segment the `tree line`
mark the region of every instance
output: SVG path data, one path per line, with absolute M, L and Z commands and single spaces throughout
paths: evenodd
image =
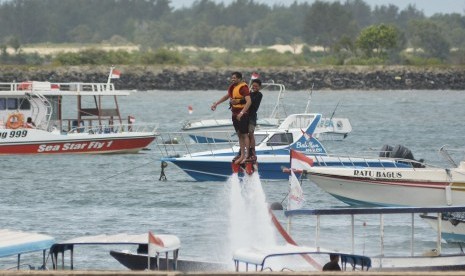
M 296 44 L 318 45 L 323 46 L 328 58 L 334 59 L 333 63 L 360 63 L 361 58 L 370 62 L 409 63 L 399 53 L 407 48 L 413 49 L 409 56 L 437 60 L 441 62 L 465 62 L 456 59 L 465 47 L 465 16 L 459 13 L 447 14 L 436 14 L 429 17 L 412 5 L 401 10 L 395 5 L 380 5 L 373 8 L 362 0 L 347 0 L 340 2 L 315 1 L 311 4 L 294 2 L 289 5 L 275 5 L 271 6 L 250 0 L 235 0 L 230 4 L 216 3 L 211 0 L 197 0 L 189 7 L 174 9 L 169 0 L 16 0 L 7 0 L 0 3 L 0 51 L 5 63 L 6 47 L 12 47 L 18 53 L 22 44 L 49 43 L 103 43 L 122 44 L 133 43 L 141 46 L 143 51 L 155 51 L 161 47 L 169 48 L 174 45 L 186 45 L 200 47 L 223 47 L 231 51 L 239 52 L 247 47 L 280 44 Z

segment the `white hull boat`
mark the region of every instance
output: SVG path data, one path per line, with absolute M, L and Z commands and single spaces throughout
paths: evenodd
M 411 165 L 398 163 L 394 160 L 383 158 L 346 158 L 327 156 L 325 148 L 313 135 L 316 128 L 320 123 L 321 114 L 304 113 L 289 115 L 277 129 L 261 130 L 255 132 L 257 162 L 259 175 L 262 180 L 283 180 L 289 178 L 289 174 L 282 169 L 290 167 L 289 151 L 296 151 L 310 157 L 317 164 L 324 166 L 342 166 L 346 164 L 357 166 L 387 167 L 396 166 L 409 166 Z M 157 146 L 162 154 L 161 161 L 173 163 L 184 171 L 197 181 L 223 181 L 230 177 L 232 160 L 239 151 L 239 147 L 234 143 L 228 142 L 222 143 L 215 141 L 208 141 L 208 143 L 190 143 L 191 137 L 186 137 L 187 133 L 159 133 Z M 200 147 L 204 150 L 194 150 Z
M 313 167 L 307 170 L 308 178 L 322 189 L 333 196 L 350 205 L 398 206 L 416 206 L 420 207 L 435 206 L 460 206 L 465 205 L 465 163 L 463 160 L 457 168 L 444 169 L 435 167 L 413 168 L 379 168 L 341 167 Z
M 155 138 L 156 124 L 136 125 L 132 116 L 123 119 L 120 113 L 117 97 L 129 95 L 129 92 L 115 90 L 114 86 L 110 81 L 110 76 L 108 83 L 61 83 L 39 82 L 35 81 L 18 83 L 0 83 L 0 154 L 58 154 L 93 153 L 135 153 L 147 147 Z M 78 106 L 75 111 L 67 110 L 73 103 Z M 67 117 L 74 112 L 74 117 Z M 26 118 L 32 122 L 26 122 Z
M 221 142 L 236 142 L 238 137 L 234 134 L 226 137 L 222 134 L 222 131 L 233 131 L 232 121 L 229 117 L 228 119 L 205 119 L 188 121 L 182 126 L 182 131 L 189 133 L 192 140 L 198 143 Z M 352 130 L 351 124 L 348 118 L 330 117 L 322 117 L 313 134 L 315 138 L 319 139 L 320 141 L 331 140 L 344 140 Z M 285 86 L 271 82 L 262 84 L 263 90 L 279 89 L 277 101 L 269 115 L 262 115 L 263 106 L 259 111 L 257 123 L 257 130 L 265 130 L 279 127 L 279 126 L 285 119 L 281 114 L 286 112 L 281 112 L 282 106 L 281 101 L 285 92 Z M 304 113 L 309 113 L 307 109 Z
M 438 225 L 438 215 L 424 214 L 420 215 L 421 218 L 428 223 L 431 227 L 437 231 L 439 228 L 439 226 L 442 233 L 442 238 L 448 242 L 465 242 L 465 226 L 464 213 L 444 213 L 439 216 L 441 219 L 441 226 Z

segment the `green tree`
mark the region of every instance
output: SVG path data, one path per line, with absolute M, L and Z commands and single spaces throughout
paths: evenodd
M 445 60 L 449 56 L 450 52 L 450 43 L 446 39 L 444 35 L 444 30 L 436 23 L 431 20 L 425 19 L 427 20 L 414 20 L 409 23 L 408 31 L 411 38 L 411 42 L 413 47 L 417 49 L 422 49 L 424 55 L 428 57 L 434 57 Z
M 356 41 L 357 47 L 362 50 L 367 57 L 371 57 L 375 56 L 380 57 L 385 57 L 387 52 L 388 51 L 397 47 L 399 33 L 395 27 L 382 24 L 378 25 L 373 25 L 366 28 L 362 30 Z
M 354 36 L 357 31 L 356 22 L 353 21 L 352 14 L 348 11 L 338 2 L 331 3 L 316 1 L 310 8 L 305 18 L 304 35 L 303 37 L 307 43 L 321 45 L 325 47 L 325 48 L 330 47 L 340 39 L 343 35 Z
M 211 35 L 211 39 L 216 46 L 223 47 L 229 50 L 236 51 L 244 50 L 245 44 L 243 33 L 241 29 L 233 26 L 219 26 L 214 28 Z

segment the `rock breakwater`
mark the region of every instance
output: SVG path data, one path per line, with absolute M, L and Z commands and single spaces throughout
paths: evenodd
M 314 90 L 341 90 L 345 89 L 362 90 L 465 90 L 465 67 L 429 68 L 405 67 L 400 66 L 392 67 L 335 67 L 313 68 L 231 68 L 225 69 L 186 67 L 162 67 L 122 66 L 117 68 L 122 72 L 121 78 L 113 81 L 118 89 L 157 90 L 222 90 L 227 87 L 230 74 L 234 71 L 241 71 L 247 81 L 252 72 L 258 72 L 262 81 L 271 81 L 284 84 L 288 90 L 305 90 L 314 85 Z M 58 82 L 107 82 L 109 68 L 105 67 L 71 66 L 73 67 L 42 67 L 32 68 L 10 67 L 0 68 L 0 82 L 18 82 L 30 80 Z

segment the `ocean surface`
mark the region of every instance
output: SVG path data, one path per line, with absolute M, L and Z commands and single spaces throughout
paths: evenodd
M 166 172 L 167 181 L 160 181 L 160 155 L 153 143 L 149 149 L 138 154 L 120 155 L 74 155 L 0 156 L 3 165 L 0 183 L 0 228 L 38 232 L 52 235 L 59 241 L 85 235 L 128 233 L 138 234 L 152 231 L 156 234 L 175 234 L 181 239 L 180 257 L 216 261 L 231 261 L 231 256 L 222 245 L 231 242 L 231 227 L 242 224 L 241 217 L 229 218 L 228 182 L 196 182 L 173 165 L 168 165 Z M 343 141 L 324 142 L 327 152 L 334 153 L 362 155 L 376 154 L 384 144 L 392 145 L 401 144 L 411 149 L 415 157 L 437 165 L 448 166 L 436 152 L 445 144 L 451 149 L 464 149 L 465 91 L 313 91 L 310 110 L 329 116 L 350 118 L 354 131 Z M 137 123 L 159 123 L 159 131 L 179 131 L 185 120 L 201 118 L 229 118 L 229 112 L 225 104 L 219 106 L 216 112 L 209 111 L 211 104 L 223 95 L 225 91 L 148 91 L 134 93 L 118 100 L 122 114 L 134 114 Z M 75 249 L 75 267 L 79 269 L 126 269 L 109 255 L 109 250 L 122 248 L 81 246 Z M 387 216 L 386 221 L 385 253 L 391 250 L 408 253 L 410 249 L 410 236 L 409 217 Z M 332 249 L 336 248 L 351 249 L 349 218 L 324 219 L 321 237 L 321 246 Z M 357 219 L 356 253 L 379 254 L 378 217 Z M 346 205 L 322 191 L 308 181 L 303 181 L 307 208 L 341 207 Z M 416 251 L 422 252 L 435 248 L 436 234 L 418 217 L 415 221 Z M 288 91 L 283 99 L 287 114 L 304 112 L 310 91 Z M 302 244 L 314 246 L 315 221 L 301 219 L 296 221 L 295 238 Z M 288 189 L 288 182 L 260 182 L 268 202 L 280 202 L 284 200 Z M 276 101 L 277 92 L 267 92 L 264 96 L 263 110 Z M 0 270 L 15 265 L 16 256 L 0 259 Z M 39 263 L 29 254 L 22 257 L 27 262 Z M 444 250 L 459 251 L 453 245 L 443 244 Z M 454 152 L 456 160 L 463 159 L 463 151 Z M 284 224 L 286 220 L 281 212 L 276 212 L 278 217 Z M 188 106 L 192 107 L 194 113 L 188 114 Z

